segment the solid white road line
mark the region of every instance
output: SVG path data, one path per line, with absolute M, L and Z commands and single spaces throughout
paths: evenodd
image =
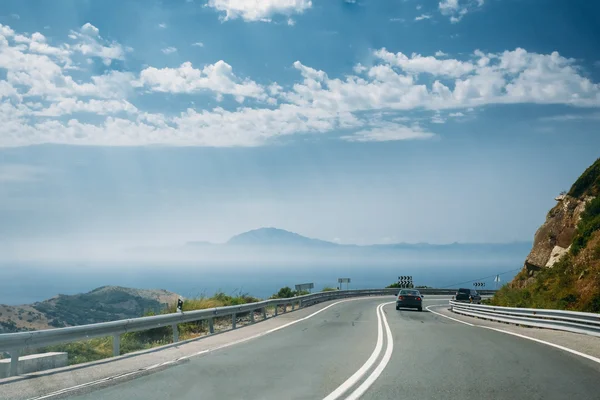
M 58 390 L 44 395 L 32 398 L 29 400 L 38 400 L 47 399 L 80 389 L 93 386 L 112 380 L 146 372 L 162 366 L 168 365 L 185 359 L 204 354 L 225 348 L 254 339 L 282 329 L 313 317 L 318 314 L 338 304 L 350 301 L 368 299 L 371 297 L 360 297 L 358 298 L 344 299 L 331 304 L 305 317 L 290 322 L 280 326 L 252 336 L 232 342 L 227 343 L 210 349 L 204 350 L 172 360 L 142 368 L 133 371 L 115 375 L 89 382 Z
M 386 350 L 382 359 L 375 369 L 359 387 L 346 398 L 346 400 L 357 400 L 368 390 L 381 374 L 387 365 L 391 357 L 393 350 L 393 337 L 386 317 L 383 311 L 383 306 L 394 303 L 395 302 L 389 302 L 381 305 L 378 310 L 383 320 L 386 332 L 387 344 Z
M 431 306 L 427 306 L 426 309 L 427 310 L 432 313 L 445 318 L 461 323 L 467 325 L 471 326 L 475 326 L 476 325 L 454 318 L 450 317 L 434 311 L 430 309 L 430 307 L 439 306 L 444 306 L 442 305 L 433 305 Z
M 379 312 L 381 305 L 376 306 L 377 322 L 377 340 L 375 348 L 371 355 L 363 365 L 351 376 L 337 388 L 323 399 L 326 400 L 334 400 L 338 398 L 358 382 L 374 364 L 382 351 L 383 343 L 383 338 L 382 319 Z
M 567 352 L 577 355 L 595 362 L 600 364 L 600 358 L 583 353 L 563 346 L 539 339 L 528 336 L 505 330 L 497 328 L 480 325 L 471 324 L 430 310 L 429 307 L 426 307 L 427 310 L 433 313 L 448 319 L 458 322 L 471 326 L 492 330 L 504 333 L 518 337 L 530 340 L 560 349 Z
M 595 357 L 572 349 L 559 345 L 539 339 L 504 330 L 496 328 L 484 326 L 476 325 L 477 326 L 483 328 L 492 330 L 504 333 L 526 339 L 541 343 L 549 346 L 557 348 L 562 350 L 585 358 L 600 364 L 600 358 Z

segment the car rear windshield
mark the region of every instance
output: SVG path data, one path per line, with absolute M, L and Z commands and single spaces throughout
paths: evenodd
M 420 295 L 418 291 L 404 290 L 399 293 L 402 295 L 407 295 L 418 296 Z
M 471 292 L 471 290 L 469 289 L 459 289 L 458 291 L 459 293 L 463 293 L 470 294 Z

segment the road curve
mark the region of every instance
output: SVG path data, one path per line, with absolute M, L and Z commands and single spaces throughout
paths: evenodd
M 494 331 L 465 325 L 425 311 L 395 310 L 390 297 L 362 299 L 338 303 L 312 317 L 262 337 L 189 359 L 184 363 L 130 381 L 71 397 L 78 399 L 231 399 L 394 399 L 411 398 L 434 399 L 463 398 L 504 399 L 563 399 L 575 396 L 579 399 L 596 399 L 600 390 L 600 364 L 545 345 Z M 425 305 L 441 303 L 432 296 Z M 387 340 L 386 321 L 392 341 Z

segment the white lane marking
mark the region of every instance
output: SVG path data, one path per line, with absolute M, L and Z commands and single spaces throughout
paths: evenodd
M 338 398 L 359 381 L 367 372 L 372 366 L 375 363 L 381 352 L 383 347 L 383 336 L 382 319 L 379 312 L 381 305 L 376 306 L 377 324 L 377 340 L 375 348 L 371 355 L 363 365 L 351 376 L 337 388 L 327 396 L 323 400 L 334 400 Z
M 379 308 L 384 324 L 386 332 L 387 344 L 386 350 L 382 359 L 375 369 L 357 389 L 346 398 L 346 400 L 356 400 L 360 398 L 379 377 L 387 365 L 391 357 L 393 350 L 393 337 L 386 317 L 383 311 L 383 306 L 394 303 L 395 302 L 389 302 L 381 305 Z
M 573 354 L 577 355 L 595 362 L 600 364 L 600 358 L 583 353 L 563 346 L 528 336 L 504 330 L 497 328 L 480 325 L 471 324 L 436 312 L 429 310 L 429 307 L 427 307 L 428 311 L 432 312 L 443 317 L 471 326 L 492 330 L 504 333 L 526 339 L 541 343 L 549 346 L 554 347 Z
M 553 347 L 557 348 L 562 350 L 585 358 L 600 364 L 600 358 L 595 357 L 572 349 L 556 344 L 539 339 L 500 329 L 486 326 L 476 325 L 477 326 L 483 328 L 492 330 L 504 333 L 522 338 L 527 339 L 547 345 Z
M 476 325 L 454 318 L 450 317 L 434 311 L 429 308 L 438 305 L 433 305 L 431 306 L 427 306 L 426 309 L 427 310 L 430 312 L 442 317 L 458 322 L 467 325 L 472 326 L 476 326 Z
M 335 302 L 307 316 L 261 333 L 242 339 L 209 349 L 200 351 L 190 355 L 180 357 L 177 359 L 145 367 L 129 372 L 115 375 L 89 382 L 58 390 L 44 395 L 32 398 L 29 400 L 39 400 L 46 399 L 60 395 L 83 388 L 93 386 L 112 380 L 144 372 L 185 359 L 211 352 L 245 342 L 268 334 L 279 330 L 294 324 L 308 319 L 322 312 L 335 305 L 345 302 L 364 299 L 368 299 L 371 297 L 360 297 L 358 298 L 346 299 Z

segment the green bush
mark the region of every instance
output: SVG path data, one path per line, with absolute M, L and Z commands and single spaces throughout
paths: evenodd
M 600 157 L 589 167 L 583 173 L 572 186 L 569 192 L 569 195 L 575 197 L 579 197 L 586 193 L 593 196 L 600 194 Z
M 576 234 L 573 240 L 571 248 L 572 254 L 576 255 L 585 247 L 593 232 L 600 230 L 600 195 L 587 204 L 585 209 L 581 214 L 581 218 L 578 224 Z

